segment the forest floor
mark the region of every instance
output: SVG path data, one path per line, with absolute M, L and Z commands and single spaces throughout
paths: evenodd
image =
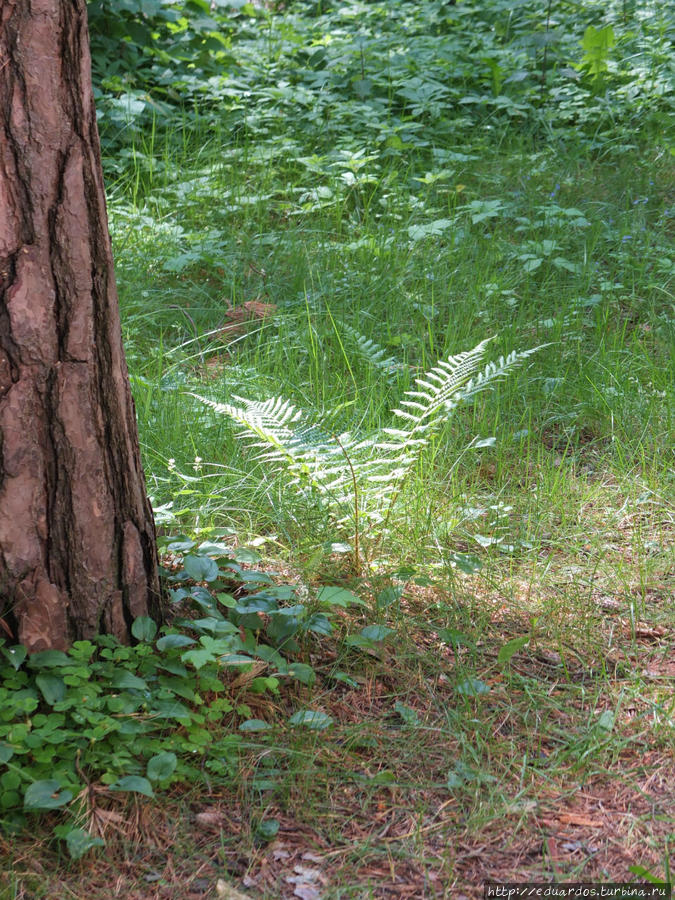
M 604 509 L 596 525 L 607 545 L 601 560 L 590 564 L 599 547 L 589 544 L 580 557 L 553 549 L 541 575 L 458 576 L 451 591 L 410 584 L 400 602 L 401 627 L 393 641 L 348 664 L 354 685 L 334 685 L 325 677 L 341 650 L 322 643 L 315 686 L 275 699 L 246 695 L 255 715 L 278 721 L 303 701 L 332 717 L 331 728 L 308 735 L 280 726 L 271 743 L 242 752 L 237 779 L 229 786 L 209 782 L 173 790 L 159 802 L 124 803 L 101 787 L 93 806 L 118 812 L 110 820 L 106 853 L 64 866 L 27 838 L 12 842 L 14 893 L 0 896 L 146 900 L 153 898 L 367 898 L 480 898 L 485 882 L 624 882 L 663 878 L 672 844 L 675 767 L 672 684 L 675 677 L 675 619 L 672 600 L 672 571 L 653 571 L 647 581 L 630 583 L 615 574 L 631 564 L 636 529 L 663 541 L 672 539 L 672 520 L 656 509 Z M 442 644 L 433 629 L 434 609 L 442 621 L 448 604 L 460 611 L 476 643 Z M 497 657 L 505 641 L 529 635 L 528 648 L 501 666 Z M 279 824 L 273 840 L 260 840 L 256 824 L 269 819 Z M 458 671 L 469 692 L 457 693 Z

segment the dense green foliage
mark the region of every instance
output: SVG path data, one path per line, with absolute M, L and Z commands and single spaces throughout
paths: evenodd
M 498 132 L 507 125 L 546 138 L 582 127 L 590 144 L 598 147 L 618 123 L 644 133 L 664 125 L 672 96 L 672 56 L 673 22 L 663 4 L 630 0 L 621 3 L 459 2 L 301 2 L 273 5 L 201 0 L 173 3 L 156 0 L 98 0 L 90 4 L 94 67 L 104 94 L 116 94 L 115 115 L 104 99 L 103 108 L 114 120 L 126 112 L 137 121 L 173 104 L 217 120 L 244 137 L 281 139 L 289 117 L 298 145 L 313 137 L 315 152 L 364 143 L 390 158 L 458 142 L 478 129 Z
M 67 653 L 51 649 L 27 657 L 25 648 L 0 640 L 0 737 L 0 827 L 10 831 L 22 828 L 31 814 L 62 809 L 68 812 L 68 823 L 55 825 L 55 834 L 65 839 L 74 858 L 103 842 L 80 827 L 90 813 L 90 785 L 95 782 L 103 791 L 132 792 L 153 797 L 153 785 L 198 782 L 205 776 L 224 781 L 233 778 L 241 733 L 266 731 L 270 726 L 253 715 L 232 672 L 247 672 L 259 661 L 266 674 L 242 679 L 247 695 L 278 694 L 281 681 L 315 682 L 313 667 L 299 661 L 288 663 L 282 654 L 297 653 L 310 635 L 329 635 L 333 629 L 325 611 L 360 603 L 352 593 L 339 587 L 323 587 L 309 610 L 307 602 L 299 604 L 294 587 L 274 583 L 269 573 L 241 568 L 260 559 L 252 550 L 235 550 L 221 541 L 196 541 L 181 537 L 160 541 L 165 554 L 182 554 L 182 564 L 165 572 L 173 612 L 171 626 L 162 626 L 160 638 L 156 622 L 140 617 L 132 624 L 136 647 L 121 646 L 112 636 L 76 642 Z M 289 727 L 324 728 L 330 721 L 302 708 L 289 717 Z M 369 647 L 385 635 L 354 635 Z

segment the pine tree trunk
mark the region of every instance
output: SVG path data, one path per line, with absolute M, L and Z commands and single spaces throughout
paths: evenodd
M 134 412 L 122 344 L 92 89 L 85 0 L 0 0 L 0 616 L 29 649 L 61 648 L 101 631 L 128 640 L 132 620 L 139 615 L 158 615 L 159 593 L 154 523 L 145 491 Z

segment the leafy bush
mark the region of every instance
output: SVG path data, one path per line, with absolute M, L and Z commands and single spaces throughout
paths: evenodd
M 136 618 L 131 630 L 138 644 L 124 647 L 109 635 L 75 643 L 68 652 L 50 650 L 27 656 L 25 647 L 0 642 L 0 827 L 13 832 L 24 827 L 32 815 L 61 810 L 67 821 L 55 823 L 54 834 L 66 840 L 71 855 L 77 858 L 102 842 L 96 823 L 94 804 L 124 792 L 150 797 L 174 782 L 199 782 L 207 771 L 212 778 L 230 780 L 236 772 L 240 731 L 263 731 L 270 725 L 253 717 L 250 709 L 229 686 L 228 673 L 247 673 L 255 663 L 260 670 L 245 681 L 249 694 L 277 693 L 284 679 L 310 684 L 315 678 L 311 665 L 286 659 L 280 651 L 298 650 L 298 639 L 307 634 L 328 635 L 333 628 L 323 609 L 357 600 L 339 587 L 319 594 L 313 613 L 295 599 L 294 587 L 274 584 L 269 574 L 241 567 L 257 559 L 255 554 L 210 541 L 199 543 L 183 537 L 161 541 L 165 551 L 181 561 L 169 577 L 171 601 L 182 615 L 159 630 L 150 618 Z
M 303 2 L 274 6 L 249 4 L 240 0 L 89 0 L 94 75 L 102 91 L 98 103 L 109 141 L 125 123 L 154 114 L 159 123 L 171 117 L 171 108 L 187 116 L 195 103 L 227 119 L 232 130 L 264 137 L 278 132 L 287 119 L 296 133 L 314 136 L 315 153 L 334 146 L 378 146 L 386 155 L 403 156 L 429 147 L 428 128 L 433 128 L 435 146 L 452 145 L 477 128 L 518 123 L 518 129 L 539 132 L 576 125 L 593 137 L 621 120 L 638 129 L 667 116 L 672 100 L 668 15 L 643 2 L 633 5 L 628 16 L 627 4 L 590 2 L 552 10 L 532 0 L 516 4 L 504 2 L 450 4 L 437 0 L 421 4 L 412 2 L 319 4 Z M 401 30 L 405 30 L 405 53 L 401 48 Z

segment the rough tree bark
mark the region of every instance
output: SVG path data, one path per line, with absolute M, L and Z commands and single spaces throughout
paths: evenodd
M 125 640 L 135 616 L 158 614 L 159 592 L 154 524 L 144 485 L 133 405 L 122 344 L 90 72 L 86 0 L 0 0 L 0 599 L 0 616 L 29 649 L 64 648 L 72 641 L 104 631 Z

